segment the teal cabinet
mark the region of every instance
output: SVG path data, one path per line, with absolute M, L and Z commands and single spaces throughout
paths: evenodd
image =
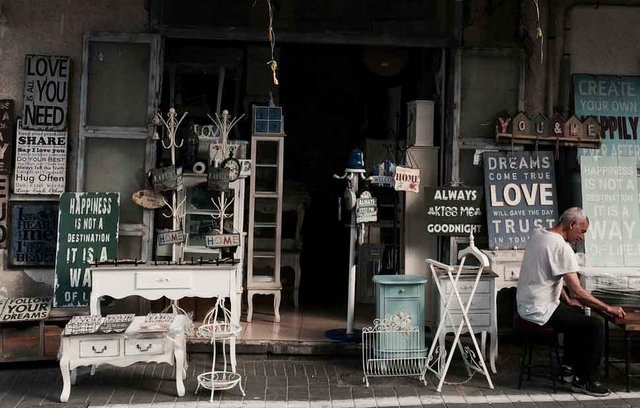
M 424 296 L 427 279 L 422 277 L 410 275 L 377 275 L 372 278 L 375 285 L 376 311 L 376 318 L 380 319 L 391 318 L 394 326 L 398 325 L 398 329 L 414 326 L 418 326 L 419 332 L 417 343 L 415 339 L 410 336 L 405 337 L 393 335 L 381 336 L 378 352 L 384 354 L 396 354 L 403 351 L 425 350 L 425 338 L 424 334 L 425 324 L 424 320 L 425 312 L 425 301 Z

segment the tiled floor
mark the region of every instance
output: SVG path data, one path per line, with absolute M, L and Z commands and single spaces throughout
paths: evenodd
M 272 302 L 262 302 L 254 305 L 254 311 L 251 324 L 245 321 L 246 313 L 242 315 L 241 324 L 243 329 L 240 336 L 240 342 L 248 343 L 262 341 L 311 342 L 335 342 L 324 335 L 327 330 L 338 329 L 346 329 L 347 312 L 343 307 L 321 306 L 305 306 L 295 310 L 292 305 L 282 305 L 280 309 L 281 319 L 280 323 L 275 323 Z M 362 327 L 371 326 L 374 318 L 374 304 L 357 304 L 355 310 L 355 328 L 361 329 Z

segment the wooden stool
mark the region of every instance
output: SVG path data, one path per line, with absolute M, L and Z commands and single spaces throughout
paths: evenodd
M 556 376 L 561 372 L 561 366 L 558 348 L 558 338 L 556 330 L 549 325 L 545 325 L 541 326 L 523 319 L 518 315 L 517 310 L 514 310 L 513 324 L 517 333 L 523 337 L 524 343 L 520 365 L 518 388 L 521 389 L 525 368 L 527 371 L 527 381 L 530 380 L 532 368 L 549 368 L 553 387 L 553 393 L 557 392 L 556 381 Z M 546 346 L 548 350 L 549 364 L 532 364 L 533 349 L 535 345 Z M 557 365 L 555 366 L 553 357 L 554 351 Z

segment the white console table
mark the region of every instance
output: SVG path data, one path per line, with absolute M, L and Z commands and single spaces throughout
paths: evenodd
M 135 317 L 126 332 L 119 334 L 101 334 L 62 336 L 60 350 L 60 368 L 63 380 L 63 388 L 60 398 L 60 402 L 67 402 L 69 398 L 72 384 L 75 384 L 77 367 L 86 366 L 97 366 L 106 364 L 123 367 L 139 362 L 146 362 L 167 363 L 175 367 L 176 388 L 178 396 L 184 396 L 185 390 L 183 382 L 186 376 L 186 368 L 185 358 L 186 352 L 185 327 L 189 322 L 185 316 L 177 315 L 174 319 L 168 332 L 154 333 L 140 333 L 137 328 L 145 320 L 144 316 Z
M 242 269 L 242 262 L 234 265 L 157 265 L 146 264 L 142 265 L 98 266 L 90 268 L 92 275 L 92 290 L 90 300 L 90 308 L 91 314 L 100 314 L 100 297 L 109 296 L 116 298 L 123 298 L 129 296 L 139 296 L 152 301 L 164 296 L 174 301 L 186 297 L 216 298 L 223 297 L 228 297 L 230 301 L 231 323 L 239 325 L 240 321 Z M 235 373 L 236 366 L 235 339 L 231 339 L 230 344 L 230 351 L 232 369 Z

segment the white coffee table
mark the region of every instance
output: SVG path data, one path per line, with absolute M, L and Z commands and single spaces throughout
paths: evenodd
M 126 332 L 119 334 L 103 334 L 62 336 L 60 350 L 60 367 L 63 379 L 63 388 L 60 398 L 60 402 L 67 402 L 69 398 L 71 385 L 75 384 L 77 367 L 86 366 L 98 366 L 104 364 L 123 367 L 139 362 L 146 362 L 167 363 L 175 367 L 176 387 L 178 396 L 184 396 L 185 390 L 183 381 L 186 377 L 186 343 L 185 328 L 189 321 L 185 316 L 177 315 L 174 319 L 168 332 L 156 333 L 139 333 L 138 328 L 146 317 L 142 316 L 136 317 Z

